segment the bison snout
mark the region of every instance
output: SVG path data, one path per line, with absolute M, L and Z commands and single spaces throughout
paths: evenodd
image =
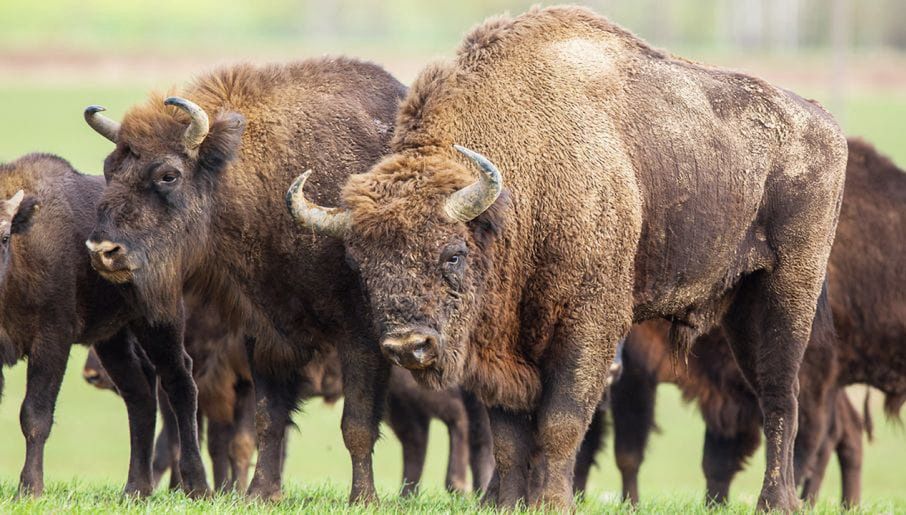
M 389 360 L 402 367 L 415 370 L 427 368 L 437 361 L 439 351 L 438 346 L 439 336 L 435 331 L 422 329 L 402 336 L 389 336 L 383 339 L 381 346 L 382 351 Z
M 128 250 L 125 245 L 107 240 L 98 241 L 88 240 L 86 245 L 90 253 L 91 261 L 92 266 L 99 272 L 106 275 L 124 279 L 132 269 L 128 261 Z

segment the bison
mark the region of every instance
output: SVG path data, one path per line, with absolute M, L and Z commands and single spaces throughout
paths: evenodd
M 183 292 L 209 299 L 226 326 L 255 335 L 247 343 L 256 398 L 258 461 L 248 494 L 263 498 L 279 498 L 285 427 L 301 396 L 302 369 L 313 353 L 330 343 L 336 345 L 342 361 L 345 399 L 341 432 L 352 459 L 351 501 L 375 498 L 371 456 L 384 402 L 389 365 L 381 355 L 356 274 L 347 265 L 341 243 L 300 230 L 284 208 L 283 195 L 295 175 L 311 167 L 327 170 L 318 177 L 323 202 L 335 202 L 348 174 L 365 171 L 387 151 L 396 110 L 406 88 L 377 65 L 343 58 L 322 58 L 281 65 L 235 65 L 202 76 L 170 98 L 154 95 L 116 122 L 90 109 L 89 114 L 99 132 L 117 145 L 104 164 L 107 187 L 97 209 L 96 226 L 89 238 L 97 269 L 105 278 L 133 289 L 149 325 L 168 335 L 180 335 L 184 317 Z M 196 414 L 189 395 L 168 393 L 179 421 Z
M 846 141 L 832 117 L 819 105 L 753 77 L 697 64 L 660 51 L 583 7 L 552 7 L 486 21 L 467 36 L 454 60 L 431 65 L 420 73 L 400 109 L 390 155 L 366 173 L 348 177 L 339 202 L 324 203 L 325 193 L 316 184 L 314 202 L 304 198 L 304 175 L 287 191 L 293 213 L 301 225 L 344 242 L 347 259 L 360 274 L 384 354 L 431 388 L 461 383 L 489 406 L 498 467 L 484 500 L 511 507 L 527 496 L 528 470 L 538 471 L 541 487 L 527 499 L 533 504 L 572 505 L 572 463 L 600 397 L 616 344 L 633 323 L 662 316 L 674 321 L 673 339 L 681 348 L 718 323 L 727 330 L 736 360 L 764 406 L 768 457 L 759 507 L 781 509 L 798 507 L 792 468 L 793 439 L 797 428 L 797 374 L 822 284 L 842 194 L 846 156 Z M 538 449 L 536 464 L 529 464 L 532 449 Z
M 80 174 L 64 159 L 48 154 L 31 154 L 0 167 L 0 254 L 0 357 L 5 366 L 25 357 L 28 361 L 26 392 L 20 414 L 21 428 L 26 441 L 26 459 L 20 476 L 19 493 L 39 496 L 43 491 L 43 450 L 52 426 L 54 409 L 66 366 L 71 345 L 78 342 L 94 345 L 122 394 L 129 414 L 131 453 L 126 492 L 143 491 L 150 473 L 155 415 L 155 371 L 138 342 L 149 342 L 135 310 L 126 303 L 120 291 L 93 271 L 82 243 L 92 230 L 93 213 L 104 189 L 103 178 Z
M 843 473 L 843 502 L 848 505 L 857 505 L 860 497 L 861 421 L 841 389 L 850 384 L 865 383 L 886 393 L 885 407 L 891 416 L 898 414 L 906 395 L 906 316 L 899 307 L 906 303 L 906 275 L 894 260 L 906 252 L 902 235 L 906 233 L 906 173 L 861 139 L 849 139 L 846 184 L 835 241 L 828 264 L 828 308 L 819 310 L 800 374 L 800 415 L 807 423 L 800 427 L 795 446 L 796 482 L 804 482 L 802 497 L 813 501 L 831 452 L 836 449 Z M 757 446 L 761 413 L 746 381 L 730 365 L 733 359 L 719 330 L 696 341 L 686 367 L 671 360 L 666 327 L 651 323 L 635 328 L 626 349 L 626 375 L 613 389 L 616 455 L 624 480 L 624 496 L 637 500 L 637 475 L 653 413 L 653 389 L 659 381 L 677 382 L 687 398 L 697 400 L 708 426 L 703 464 L 708 481 L 708 498 L 725 500 L 731 479 Z

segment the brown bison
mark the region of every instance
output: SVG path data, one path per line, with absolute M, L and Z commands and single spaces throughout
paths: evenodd
M 846 184 L 836 238 L 828 264 L 828 299 L 833 322 L 822 307 L 816 321 L 800 372 L 800 425 L 795 448 L 796 481 L 804 483 L 802 497 L 813 501 L 831 452 L 836 449 L 843 473 L 843 502 L 848 505 L 857 505 L 860 497 L 861 421 L 841 389 L 849 384 L 864 383 L 885 392 L 887 413 L 895 417 L 906 398 L 906 314 L 898 307 L 906 304 L 906 275 L 893 259 L 906 253 L 906 208 L 906 173 L 862 140 L 849 139 Z M 654 389 L 659 381 L 677 382 L 687 399 L 697 399 L 708 427 L 703 461 L 710 499 L 725 500 L 733 476 L 758 445 L 758 429 L 762 419 L 756 400 L 744 378 L 730 365 L 733 359 L 719 331 L 696 340 L 686 366 L 673 360 L 665 324 L 650 323 L 634 328 L 625 351 L 625 374 L 613 388 L 616 458 L 624 480 L 624 496 L 637 500 L 637 476 L 653 414 Z
M 301 179 L 289 191 L 296 219 L 318 233 L 344 239 L 347 258 L 360 273 L 386 357 L 405 367 L 423 384 L 435 387 L 461 383 L 490 406 L 497 466 L 486 500 L 510 507 L 526 496 L 530 449 L 538 449 L 537 469 L 542 486 L 529 502 L 571 506 L 573 462 L 601 393 L 616 344 L 634 322 L 663 316 L 675 321 L 673 337 L 681 347 L 720 322 L 728 332 L 735 356 L 766 410 L 767 463 L 759 506 L 786 509 L 797 507 L 792 466 L 798 367 L 808 338 L 838 214 L 846 160 L 846 142 L 832 117 L 816 104 L 751 77 L 690 62 L 661 52 L 589 10 L 573 7 L 536 9 L 516 18 L 494 18 L 468 34 L 455 60 L 426 67 L 402 104 L 392 144 L 393 153 L 367 173 L 349 177 L 337 208 L 323 208 L 304 199 Z M 315 201 L 326 197 L 315 184 Z M 476 183 L 470 163 L 481 173 Z
M 727 500 L 732 479 L 759 445 L 762 420 L 758 400 L 735 365 L 725 338 L 717 330 L 696 339 L 686 360 L 678 360 L 668 338 L 669 322 L 652 321 L 633 327 L 623 350 L 624 373 L 611 389 L 611 408 L 614 424 L 614 455 L 623 480 L 623 498 L 635 504 L 639 500 L 638 475 L 651 429 L 655 427 L 654 414 L 655 395 L 658 382 L 668 382 L 677 384 L 686 400 L 696 401 L 706 424 L 706 430 L 702 464 L 706 479 L 708 502 L 723 502 Z M 843 479 L 843 503 L 851 506 L 858 505 L 862 423 L 842 388 L 826 385 L 814 396 L 805 387 L 800 391 L 799 406 L 800 420 L 807 421 L 799 426 L 794 452 L 797 483 L 804 483 L 802 498 L 814 501 L 831 452 L 838 451 Z M 815 341 L 815 335 L 822 330 L 815 327 L 800 370 L 800 384 L 825 384 L 827 365 L 822 356 L 828 344 Z
M 6 366 L 27 356 L 28 364 L 26 392 L 20 414 L 21 428 L 26 441 L 26 457 L 19 484 L 20 494 L 40 495 L 43 490 L 43 450 L 52 426 L 54 409 L 66 366 L 71 345 L 76 342 L 94 344 L 123 395 L 129 414 L 131 453 L 126 492 L 139 491 L 145 476 L 149 475 L 155 418 L 155 377 L 153 368 L 136 340 L 136 333 L 142 334 L 143 326 L 116 287 L 101 278 L 91 267 L 83 243 L 90 232 L 94 212 L 104 187 L 103 179 L 80 174 L 61 158 L 45 154 L 32 154 L 0 166 L 0 329 L 0 361 Z
M 293 177 L 310 167 L 327 170 L 319 176 L 320 201 L 335 202 L 348 174 L 364 171 L 387 152 L 394 115 L 406 88 L 377 65 L 341 58 L 325 58 L 284 65 L 229 67 L 199 78 L 172 98 L 152 95 L 147 103 L 129 110 L 120 124 L 93 112 L 94 126 L 117 145 L 105 161 L 104 172 L 108 184 L 97 211 L 97 224 L 90 238 L 96 268 L 108 279 L 134 289 L 150 325 L 167 334 L 179 334 L 183 321 L 182 297 L 184 290 L 210 300 L 228 327 L 256 335 L 248 344 L 257 408 L 258 463 L 248 492 L 256 497 L 277 498 L 280 494 L 285 427 L 300 398 L 303 366 L 317 349 L 336 343 L 343 366 L 345 399 L 342 432 L 352 459 L 353 481 L 350 500 L 374 498 L 371 456 L 384 401 L 389 365 L 380 354 L 356 275 L 348 268 L 341 243 L 300 230 L 285 210 L 283 196 Z M 196 415 L 189 384 L 180 392 L 167 392 L 184 434 L 183 420 Z
M 195 377 L 199 392 L 199 416 L 207 420 L 208 451 L 211 458 L 215 489 L 244 491 L 254 446 L 254 428 L 247 423 L 254 414 L 254 403 L 244 402 L 249 377 L 245 351 L 241 344 L 242 339 L 225 333 L 222 326 L 207 324 L 216 318 L 192 309 L 193 315 L 187 319 L 185 345 L 193 361 Z M 490 428 L 484 408 L 474 397 L 456 388 L 437 392 L 427 390 L 415 384 L 410 373 L 394 367 L 389 383 L 387 421 L 403 448 L 403 478 L 402 495 L 412 495 L 418 490 L 427 450 L 430 419 L 439 418 L 447 426 L 450 438 L 450 452 L 445 484 L 450 492 L 467 492 L 466 471 L 471 464 L 474 491 L 484 490 L 493 469 Z M 314 356 L 303 369 L 301 399 L 320 397 L 331 405 L 342 397 L 342 380 L 340 358 L 331 347 L 326 354 Z M 179 460 L 178 446 L 171 446 L 174 436 L 167 404 L 163 395 L 161 408 L 164 424 L 156 442 L 154 468 L 155 484 L 166 470 Z M 116 390 L 92 348 L 83 367 L 83 378 L 97 388 Z M 172 467 L 170 489 L 179 484 L 178 467 Z
M 906 402 L 906 268 L 903 264 L 906 247 L 906 170 L 898 167 L 867 143 L 857 139 L 850 139 L 846 186 L 835 243 L 828 265 L 829 297 L 838 340 L 837 351 L 837 384 L 844 385 L 862 383 L 875 387 L 886 395 L 885 408 L 889 415 L 895 416 Z

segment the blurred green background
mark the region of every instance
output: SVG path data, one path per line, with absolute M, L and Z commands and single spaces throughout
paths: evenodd
M 348 54 L 379 62 L 407 84 L 430 58 L 451 56 L 463 34 L 485 17 L 506 11 L 517 15 L 534 3 L 506 0 L 426 2 L 416 0 L 352 1 L 274 0 L 254 2 L 188 1 L 127 2 L 110 0 L 50 1 L 2 0 L 0 8 L 0 163 L 32 151 L 54 152 L 69 159 L 84 172 L 97 173 L 111 145 L 85 126 L 81 114 L 84 105 L 105 104 L 114 118 L 153 90 L 164 90 L 212 67 L 238 61 L 278 61 L 326 54 Z M 906 167 L 906 0 L 601 0 L 585 3 L 655 44 L 686 57 L 751 73 L 826 103 L 850 135 L 861 135 Z M 50 481 L 77 479 L 87 483 L 122 483 L 128 460 L 127 418 L 120 399 L 82 383 L 80 372 L 86 350 L 75 347 L 59 401 L 54 429 L 47 447 L 46 474 Z M 654 435 L 641 477 L 643 494 L 703 493 L 704 481 L 699 468 L 704 428 L 695 410 L 682 405 L 675 387 L 663 386 L 659 395 L 658 418 L 662 433 Z M 349 485 L 349 461 L 338 429 L 341 406 L 329 408 L 314 400 L 295 418 L 300 428 L 291 438 L 286 476 L 288 483 Z M 865 499 L 906 499 L 906 441 L 902 428 L 877 416 L 875 441 L 866 446 L 863 482 Z M 15 482 L 24 456 L 24 442 L 18 426 L 18 409 L 24 393 L 24 364 L 6 370 L 7 388 L 0 409 L 0 482 Z M 400 447 L 388 430 L 376 449 L 375 463 L 379 488 L 388 493 L 397 489 L 401 473 Z M 441 489 L 446 461 L 447 431 L 434 423 L 424 486 Z M 589 484 L 594 495 L 609 496 L 620 490 L 609 441 Z M 753 501 L 761 484 L 763 460 L 761 451 L 734 484 L 733 497 Z M 821 498 L 837 499 L 840 488 L 836 464 L 832 462 Z

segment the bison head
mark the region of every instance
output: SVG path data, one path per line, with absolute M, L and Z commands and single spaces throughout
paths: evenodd
M 27 196 L 23 190 L 19 190 L 10 198 L 0 202 L 0 277 L 5 278 L 11 259 L 13 238 L 24 233 L 31 224 L 32 217 L 37 207 L 37 200 L 31 196 Z
M 97 209 L 97 225 L 86 243 L 91 253 L 92 266 L 105 278 L 116 283 L 132 283 L 147 305 L 156 310 L 169 309 L 181 296 L 182 285 L 192 267 L 207 249 L 212 191 L 220 174 L 237 153 L 244 127 L 244 117 L 235 113 L 219 113 L 211 124 L 207 113 L 199 106 L 183 98 L 171 97 L 166 99 L 152 98 L 150 102 L 129 112 L 121 124 L 100 115 L 103 107 L 91 106 L 84 111 L 86 120 L 92 128 L 116 144 L 116 149 L 105 159 L 104 170 L 107 186 Z M 157 319 L 160 314 L 148 313 Z
M 479 180 L 469 184 L 471 174 L 457 154 L 450 149 L 426 153 L 411 151 L 391 156 L 366 174 L 351 176 L 342 195 L 349 210 L 318 207 L 304 199 L 303 187 L 309 171 L 292 185 L 287 195 L 288 207 L 299 222 L 312 230 L 344 239 L 349 265 L 359 272 L 381 337 L 380 346 L 386 357 L 395 363 L 410 370 L 419 381 L 432 388 L 441 388 L 460 382 L 466 363 L 471 328 L 479 318 L 490 273 L 493 242 L 502 225 L 502 210 L 497 200 L 502 191 L 502 178 L 496 167 L 482 155 L 457 145 L 457 150 L 477 164 L 480 174 Z

